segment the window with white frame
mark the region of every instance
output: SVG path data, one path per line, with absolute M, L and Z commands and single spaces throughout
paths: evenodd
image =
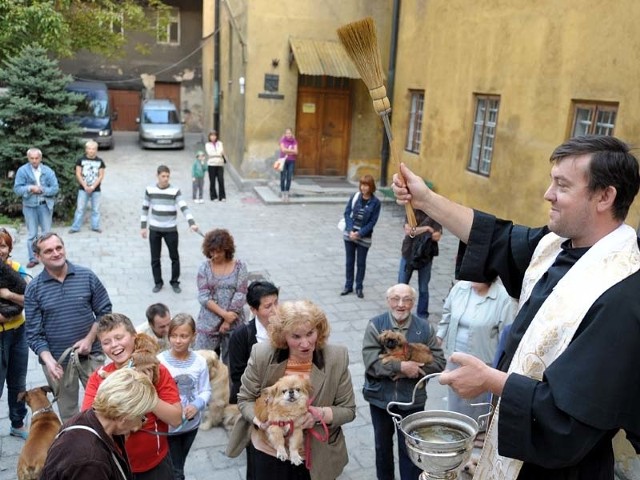
M 491 165 L 495 139 L 500 100 L 500 96 L 480 95 L 475 95 L 476 103 L 476 110 L 474 120 L 474 127 L 470 158 L 468 164 L 467 169 L 473 172 L 489 176 Z
M 408 151 L 416 153 L 420 153 L 422 123 L 423 119 L 424 95 L 424 90 L 410 90 L 411 99 L 407 136 L 405 148 Z
M 180 10 L 176 7 L 172 7 L 166 21 L 162 21 L 158 15 L 157 24 L 157 41 L 159 44 L 180 45 Z
M 585 135 L 613 135 L 617 113 L 618 105 L 610 103 L 599 103 L 595 102 L 591 103 L 574 101 L 572 136 Z

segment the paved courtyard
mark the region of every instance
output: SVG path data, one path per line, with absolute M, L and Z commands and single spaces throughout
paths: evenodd
M 149 303 L 165 302 L 173 314 L 184 312 L 197 316 L 199 308 L 196 298 L 196 271 L 204 259 L 200 249 L 201 237 L 190 232 L 183 217 L 179 220 L 182 294 L 175 294 L 168 286 L 170 262 L 165 248 L 163 255 L 164 289 L 156 294 L 151 292 L 152 286 L 148 242 L 140 237 L 140 205 L 145 186 L 155 180 L 156 167 L 163 162 L 172 169 L 172 183 L 180 186 L 201 229 L 227 228 L 236 240 L 236 256 L 246 262 L 250 272 L 266 276 L 281 289 L 280 300 L 310 299 L 322 307 L 330 320 L 332 331 L 329 341 L 349 347 L 350 369 L 357 401 L 357 415 L 355 421 L 345 426 L 350 461 L 340 479 L 375 478 L 373 438 L 368 405 L 362 398 L 363 366 L 360 351 L 363 333 L 367 320 L 385 309 L 385 290 L 396 282 L 403 223 L 404 209 L 391 202 L 385 202 L 373 236 L 373 245 L 369 253 L 363 300 L 354 295 L 338 296 L 344 284 L 344 250 L 341 234 L 335 227 L 346 202 L 346 196 L 333 203 L 306 202 L 302 195 L 292 204 L 263 203 L 252 189 L 239 191 L 227 172 L 227 202 L 209 202 L 194 204 L 191 200 L 191 165 L 198 138 L 193 137 L 184 151 L 143 151 L 139 149 L 132 134 L 118 134 L 115 150 L 99 152 L 107 166 L 102 197 L 102 234 L 91 233 L 86 222 L 80 234 L 67 235 L 68 225 L 56 224 L 55 229 L 65 240 L 69 260 L 90 268 L 101 278 L 111 297 L 114 311 L 126 314 L 137 324 L 145 321 L 144 312 Z M 199 432 L 186 465 L 187 479 L 192 480 L 223 478 L 230 480 L 244 478 L 245 464 L 244 456 L 231 460 L 223 454 L 229 434 L 222 428 Z M 431 285 L 431 320 L 439 321 L 443 301 L 451 285 L 457 241 L 445 231 L 439 257 L 435 259 Z M 15 467 L 23 441 L 7 435 L 10 428 L 5 397 L 0 402 L 0 480 L 15 478 Z M 35 357 L 31 354 L 27 381 L 29 388 L 47 383 Z M 447 389 L 431 384 L 428 408 L 441 408 Z M 25 231 L 22 227 L 14 252 L 14 259 L 26 264 Z M 417 277 L 412 284 L 417 288 Z

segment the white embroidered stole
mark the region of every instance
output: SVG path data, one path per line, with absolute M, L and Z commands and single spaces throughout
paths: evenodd
M 508 372 L 524 375 L 537 380 L 542 380 L 543 372 L 566 348 L 592 304 L 607 290 L 640 269 L 640 255 L 635 229 L 623 224 L 591 247 L 569 270 L 558 283 L 536 314 L 520 342 L 510 366 Z M 480 480 L 509 480 L 516 479 L 522 466 L 522 461 L 498 455 L 498 423 L 500 402 L 499 402 L 488 430 L 478 467 L 473 478 Z M 555 261 L 564 239 L 550 232 L 538 244 L 524 278 L 520 301 L 520 308 L 528 299 L 534 286 Z

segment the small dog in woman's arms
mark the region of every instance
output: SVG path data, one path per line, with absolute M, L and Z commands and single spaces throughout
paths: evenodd
M 269 423 L 266 431 L 260 430 L 260 432 L 275 449 L 277 458 L 283 461 L 289 459 L 293 465 L 302 465 L 303 459 L 301 455 L 304 437 L 302 427 L 308 408 L 311 391 L 311 383 L 306 379 L 297 375 L 287 375 L 278 380 L 275 384 L 262 390 L 261 394 L 256 401 L 255 414 L 260 423 Z
M 414 361 L 419 363 L 428 364 L 433 362 L 433 356 L 429 347 L 421 343 L 412 343 L 408 342 L 402 333 L 390 330 L 386 330 L 379 334 L 378 340 L 385 351 L 378 356 L 384 364 L 388 363 L 393 360 L 400 361 Z M 424 371 L 421 372 L 424 376 Z

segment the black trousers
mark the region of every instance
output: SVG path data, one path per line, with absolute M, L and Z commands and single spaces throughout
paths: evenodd
M 310 474 L 304 464 L 296 466 L 288 461 L 282 461 L 277 458 L 262 452 L 252 447 L 253 459 L 253 480 L 270 480 L 274 479 L 283 480 L 310 480 Z
M 219 199 L 222 200 L 226 198 L 225 188 L 224 181 L 224 166 L 208 166 L 210 193 L 210 199 L 213 200 Z M 217 179 L 219 190 L 219 197 L 216 191 L 216 179 Z
M 149 230 L 149 240 L 151 256 L 151 266 L 155 285 L 163 285 L 161 265 L 161 258 L 162 240 L 164 239 L 168 249 L 171 262 L 171 278 L 170 285 L 179 285 L 180 267 L 180 262 L 178 250 L 179 239 L 177 231 L 173 231 L 165 232 L 153 230 Z

